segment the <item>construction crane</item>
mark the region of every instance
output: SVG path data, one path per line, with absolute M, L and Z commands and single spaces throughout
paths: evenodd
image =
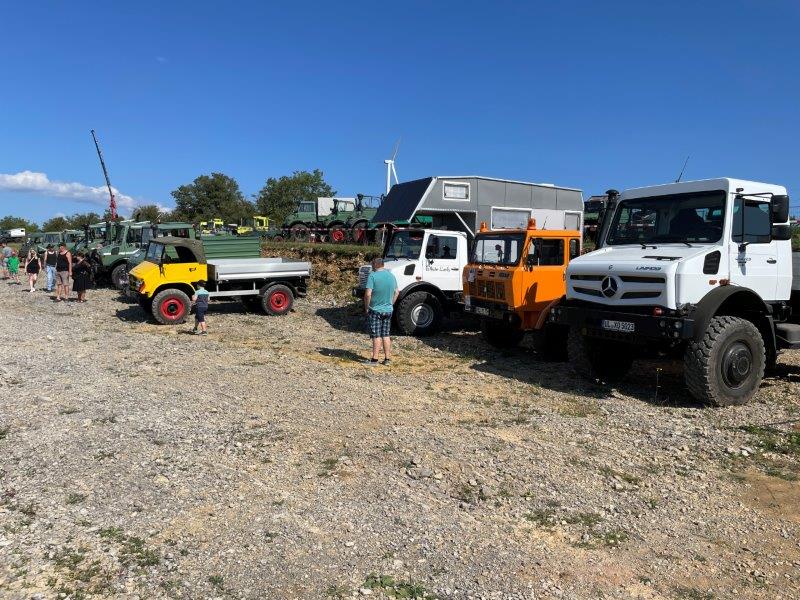
M 103 172 L 109 193 L 110 197 L 110 203 L 109 208 L 112 221 L 117 219 L 116 203 L 114 194 L 108 173 L 98 141 L 94 130 L 91 130 L 91 132 Z

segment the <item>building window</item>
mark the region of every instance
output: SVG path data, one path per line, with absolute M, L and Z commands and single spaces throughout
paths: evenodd
M 470 201 L 469 192 L 469 183 L 447 182 L 443 182 L 443 200 L 466 201 Z
M 531 216 L 531 209 L 503 209 L 493 208 L 491 216 L 491 229 L 525 229 Z

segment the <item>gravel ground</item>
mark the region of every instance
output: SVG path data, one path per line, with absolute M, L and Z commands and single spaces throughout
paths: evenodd
M 711 409 L 695 405 L 686 395 L 676 369 L 649 361 L 637 364 L 627 383 L 611 391 L 575 379 L 567 365 L 541 362 L 529 346 L 506 352 L 490 350 L 473 328 L 452 323 L 448 332 L 423 340 L 396 338 L 396 364 L 373 368 L 358 363 L 368 345 L 355 307 L 312 298 L 297 302 L 296 311 L 281 319 L 246 313 L 238 303 L 211 304 L 209 337 L 186 336 L 189 327 L 159 327 L 111 290 L 91 291 L 88 304 L 61 303 L 0 283 L 0 598 L 349 598 L 353 597 L 526 598 L 800 598 L 800 466 L 800 355 L 782 354 L 777 374 L 766 381 L 755 402 L 747 407 Z

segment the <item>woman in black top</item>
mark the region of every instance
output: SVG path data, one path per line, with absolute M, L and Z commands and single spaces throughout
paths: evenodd
M 89 263 L 85 258 L 85 253 L 81 251 L 76 254 L 77 261 L 73 266 L 72 270 L 73 282 L 73 291 L 77 292 L 78 296 L 78 302 L 86 302 L 86 291 L 91 283 L 91 267 Z
M 29 292 L 35 292 L 35 284 L 38 278 L 39 271 L 41 270 L 41 262 L 36 252 L 35 248 L 30 248 L 25 261 L 25 271 L 28 276 L 29 286 Z

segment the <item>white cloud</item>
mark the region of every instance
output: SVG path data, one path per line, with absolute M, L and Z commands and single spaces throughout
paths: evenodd
M 91 186 L 76 182 L 69 182 L 51 181 L 45 173 L 25 171 L 14 174 L 0 174 L 0 191 L 8 191 L 46 195 L 70 199 L 81 202 L 86 202 L 103 207 L 108 206 L 109 200 L 108 191 L 105 186 Z M 143 202 L 121 193 L 112 186 L 117 204 L 117 208 L 121 211 L 128 212 Z

